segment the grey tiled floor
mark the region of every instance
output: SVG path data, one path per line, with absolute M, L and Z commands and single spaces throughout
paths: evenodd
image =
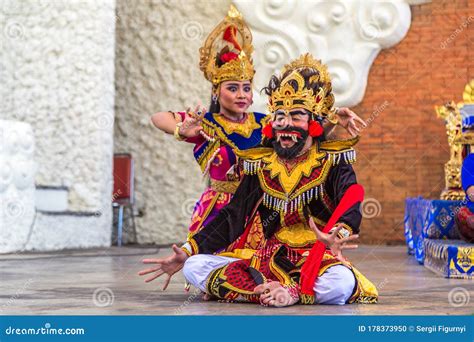
M 49 253 L 0 255 L 0 314 L 75 315 L 169 315 L 322 315 L 330 314 L 343 315 L 439 315 L 472 314 L 474 310 L 474 282 L 469 280 L 445 279 L 418 265 L 414 259 L 406 254 L 406 248 L 402 246 L 363 246 L 346 254 L 355 265 L 379 287 L 380 301 L 377 305 L 313 306 L 298 305 L 283 309 L 267 308 L 252 304 L 204 302 L 193 288 L 188 294 L 183 291 L 184 280 L 181 274 L 175 277 L 166 292 L 161 292 L 161 280 L 146 284 L 136 273 L 144 267 L 141 263 L 142 258 L 168 254 L 168 248 L 129 247 Z M 449 291 L 460 291 L 469 297 L 462 303 L 449 303 Z

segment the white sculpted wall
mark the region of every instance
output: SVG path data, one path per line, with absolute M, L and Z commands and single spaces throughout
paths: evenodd
M 338 106 L 354 106 L 362 100 L 366 88 L 368 75 L 371 65 L 381 49 L 388 48 L 400 42 L 407 32 L 411 22 L 411 14 L 408 0 L 388 0 L 384 1 L 374 0 L 336 0 L 330 1 L 310 0 L 304 1 L 290 0 L 286 1 L 270 0 L 252 2 L 244 0 L 235 0 L 234 2 L 243 15 L 252 30 L 255 48 L 254 58 L 256 71 L 255 82 L 256 90 L 266 86 L 271 75 L 280 70 L 284 64 L 304 53 L 309 52 L 327 64 L 333 81 L 333 88 Z M 265 110 L 266 100 L 263 95 L 256 94 L 254 108 L 260 111 Z
M 68 189 L 67 210 L 52 213 L 39 210 L 29 239 L 13 244 L 28 249 L 46 250 L 81 247 L 110 246 L 111 227 L 112 168 L 114 105 L 115 0 L 82 0 L 28 1 L 4 0 L 0 7 L 0 118 L 30 123 L 36 144 L 34 153 L 29 157 L 37 164 L 36 187 Z M 1 229 L 15 230 L 15 224 Z

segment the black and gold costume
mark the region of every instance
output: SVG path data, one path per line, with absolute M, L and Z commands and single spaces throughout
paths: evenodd
M 258 301 L 258 296 L 253 293 L 253 289 L 258 285 L 258 278 L 262 281 L 275 280 L 298 294 L 300 283 L 300 271 L 310 250 L 316 241 L 316 236 L 307 223 L 310 216 L 319 225 L 325 225 L 342 196 L 349 187 L 357 182 L 351 163 L 355 161 L 355 153 L 352 147 L 358 139 L 316 143 L 290 167 L 280 160 L 272 148 L 259 148 L 248 150 L 240 156 L 246 159 L 243 163 L 245 175 L 232 200 L 219 214 L 214 220 L 188 241 L 193 250 L 193 254 L 211 254 L 223 249 L 243 236 L 247 225 L 255 214 L 259 214 L 263 225 L 264 237 L 257 250 L 235 251 L 242 259 L 213 271 L 208 280 L 207 288 L 209 293 L 220 299 Z M 377 302 L 377 292 L 374 286 L 348 263 L 357 280 L 350 302 Z M 359 205 L 355 205 L 340 218 L 339 222 L 345 228 L 343 234 L 358 233 L 361 220 Z M 329 267 L 343 263 L 326 251 L 319 273 L 323 274 Z M 303 303 L 314 303 L 314 298 L 302 298 Z

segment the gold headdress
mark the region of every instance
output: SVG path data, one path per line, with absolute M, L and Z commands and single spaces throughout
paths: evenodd
M 218 86 L 221 82 L 231 80 L 241 81 L 248 80 L 253 80 L 254 72 L 251 56 L 253 51 L 252 40 L 252 36 L 249 28 L 244 21 L 240 12 L 232 5 L 227 15 L 224 19 L 209 35 L 204 44 L 200 49 L 200 68 L 204 75 L 214 86 Z
M 332 92 L 331 80 L 326 66 L 316 59 L 311 54 L 306 53 L 283 68 L 281 73 L 282 77 L 287 74 L 281 81 L 277 89 L 272 92 L 269 98 L 268 110 L 273 114 L 278 110 L 282 110 L 289 111 L 296 108 L 302 108 L 306 109 L 315 115 L 326 118 L 331 122 L 335 122 L 335 113 L 333 108 L 334 102 L 334 96 Z M 316 92 L 311 88 L 306 87 L 305 80 L 301 72 L 303 69 L 310 69 L 317 72 L 309 78 L 309 83 L 319 83 L 320 87 Z M 294 89 L 294 85 L 297 85 L 297 90 Z

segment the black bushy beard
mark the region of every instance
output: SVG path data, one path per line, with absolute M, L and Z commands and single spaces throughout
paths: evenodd
M 273 136 L 272 145 L 275 151 L 280 158 L 287 159 L 291 160 L 298 156 L 298 155 L 302 150 L 305 144 L 307 138 L 309 134 L 308 131 L 298 127 L 291 126 L 287 126 L 287 127 L 281 130 L 288 131 L 295 131 L 301 133 L 301 138 L 298 138 L 297 142 L 290 148 L 283 148 L 280 144 L 276 139 L 276 134 L 278 131 L 273 128 Z

